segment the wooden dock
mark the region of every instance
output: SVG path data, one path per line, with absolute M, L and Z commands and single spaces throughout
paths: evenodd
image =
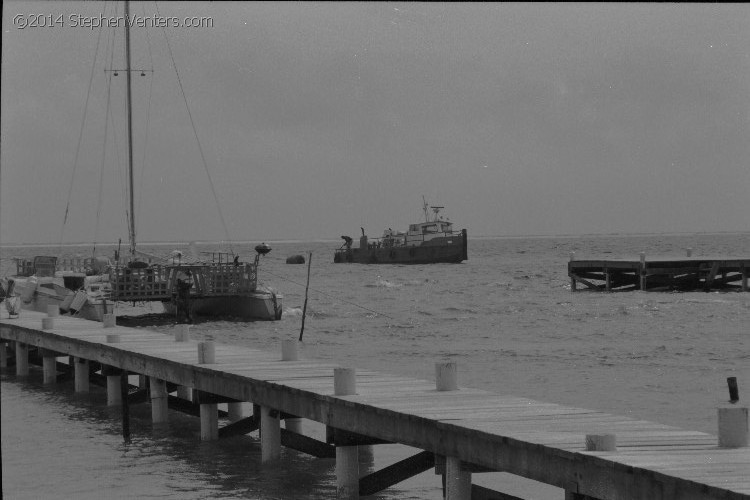
M 284 340 L 278 353 L 190 340 L 187 329 L 178 328 L 174 338 L 160 333 L 122 327 L 104 328 L 101 323 L 26 311 L 10 320 L 4 310 L 0 319 L 0 362 L 6 367 L 15 360 L 18 376 L 29 374 L 29 352 L 39 351 L 45 383 L 56 383 L 59 371 L 71 365 L 77 392 L 87 392 L 94 377 L 105 378 L 110 403 L 123 406 L 123 432 L 128 425 L 127 406 L 139 400 L 150 400 L 154 424 L 167 421 L 169 412 L 180 408 L 200 416 L 201 438 L 207 440 L 260 430 L 261 455 L 264 461 L 279 460 L 281 444 L 321 457 L 336 457 L 337 493 L 341 500 L 372 494 L 411 476 L 432 469 L 443 477 L 447 499 L 508 499 L 517 498 L 470 484 L 472 474 L 502 471 L 563 488 L 566 500 L 680 499 L 750 499 L 750 449 L 747 445 L 748 407 L 727 404 L 717 410 L 719 437 L 656 423 L 590 410 L 458 387 L 455 363 L 436 363 L 434 381 L 419 380 L 298 359 L 296 340 Z M 358 446 L 397 442 L 424 451 L 365 477 L 358 476 Z M 299 417 L 324 424 L 330 432 L 325 443 L 300 434 Z M 148 376 L 151 389 L 139 397 L 122 373 Z M 226 401 L 235 421 L 219 429 L 217 406 Z M 246 417 L 236 415 L 238 402 L 253 402 L 254 415 Z M 70 365 L 58 362 L 58 358 L 71 356 Z M 184 388 L 193 388 L 191 399 Z
M 750 275 L 750 259 L 721 257 L 707 258 L 666 258 L 646 259 L 644 253 L 637 260 L 619 259 L 606 260 L 602 259 L 577 260 L 573 254 L 568 264 L 568 272 L 571 282 L 571 290 L 576 291 L 578 282 L 585 285 L 587 289 L 601 291 L 619 291 L 634 290 L 667 291 L 673 290 L 686 291 L 735 290 L 748 292 L 748 275 Z

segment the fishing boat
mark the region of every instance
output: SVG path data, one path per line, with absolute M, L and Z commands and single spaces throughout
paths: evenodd
M 468 259 L 467 248 L 467 229 L 453 230 L 453 223 L 439 215 L 444 206 L 429 206 L 423 196 L 424 222 L 410 224 L 407 232 L 398 232 L 389 228 L 385 230 L 381 238 L 369 239 L 363 228 L 359 243 L 359 248 L 353 248 L 353 238 L 343 235 L 344 244 L 334 252 L 334 263 L 393 264 L 459 263 Z
M 2 291 L 14 297 L 20 297 L 22 308 L 44 311 L 51 305 L 59 305 L 59 310 L 101 322 L 117 302 L 161 302 L 166 312 L 175 314 L 178 318 L 192 321 L 193 315 L 226 316 L 259 320 L 280 320 L 282 311 L 282 296 L 269 289 L 258 287 L 259 259 L 272 250 L 267 244 L 255 246 L 256 255 L 252 262 L 244 262 L 233 251 L 212 253 L 209 259 L 188 259 L 147 255 L 137 248 L 136 235 L 134 193 L 132 103 L 131 74 L 134 70 L 144 75 L 144 71 L 131 69 L 130 22 L 124 22 L 126 91 L 129 197 L 128 225 L 129 253 L 121 255 L 118 248 L 112 260 L 105 257 L 92 257 L 69 265 L 59 262 L 56 256 L 37 256 L 31 259 L 16 259 L 16 274 L 2 281 Z M 130 19 L 129 2 L 125 2 L 124 13 L 126 19 Z M 116 76 L 121 70 L 111 69 L 112 74 Z

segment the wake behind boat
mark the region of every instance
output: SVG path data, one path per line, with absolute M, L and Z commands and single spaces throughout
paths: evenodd
M 334 254 L 334 263 L 393 264 L 459 263 L 468 259 L 467 248 L 467 230 L 454 231 L 452 222 L 438 215 L 443 206 L 429 206 L 423 197 L 424 222 L 411 224 L 407 232 L 395 232 L 390 228 L 386 230 L 381 238 L 369 239 L 363 228 L 359 243 L 359 248 L 352 248 L 353 239 L 348 236 L 342 236 L 344 243 Z M 431 219 L 428 208 L 432 210 L 433 214 Z

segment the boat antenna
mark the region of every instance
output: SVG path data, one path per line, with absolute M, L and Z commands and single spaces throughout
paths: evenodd
M 130 251 L 131 256 L 135 256 L 136 248 L 135 217 L 134 202 L 134 185 L 133 162 L 132 127 L 132 106 L 131 83 L 131 64 L 130 41 L 130 14 L 129 3 L 127 0 L 124 5 L 125 21 L 125 43 L 126 61 L 127 115 L 128 137 L 128 164 L 129 186 L 129 229 Z
M 429 222 L 429 216 L 428 211 L 429 205 L 428 205 L 424 196 L 425 195 L 422 195 L 423 201 L 423 209 L 425 217 L 425 222 Z

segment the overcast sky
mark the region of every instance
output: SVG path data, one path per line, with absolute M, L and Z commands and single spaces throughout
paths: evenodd
M 750 8 L 741 4 L 391 3 L 133 2 L 130 14 L 150 17 L 209 17 L 213 27 L 133 28 L 133 67 L 150 71 L 132 73 L 137 232 L 139 241 L 176 241 L 308 239 L 358 235 L 360 225 L 372 236 L 421 220 L 422 195 L 470 235 L 497 235 L 733 231 L 750 231 Z M 107 2 L 5 2 L 2 23 L 2 147 L 0 166 L 0 238 L 2 243 L 106 242 L 126 241 L 126 179 L 125 76 L 104 69 L 123 69 L 122 30 L 75 26 L 83 21 L 123 15 Z M 179 74 L 178 82 L 165 39 L 165 30 Z M 189 124 L 192 116 L 201 150 Z

